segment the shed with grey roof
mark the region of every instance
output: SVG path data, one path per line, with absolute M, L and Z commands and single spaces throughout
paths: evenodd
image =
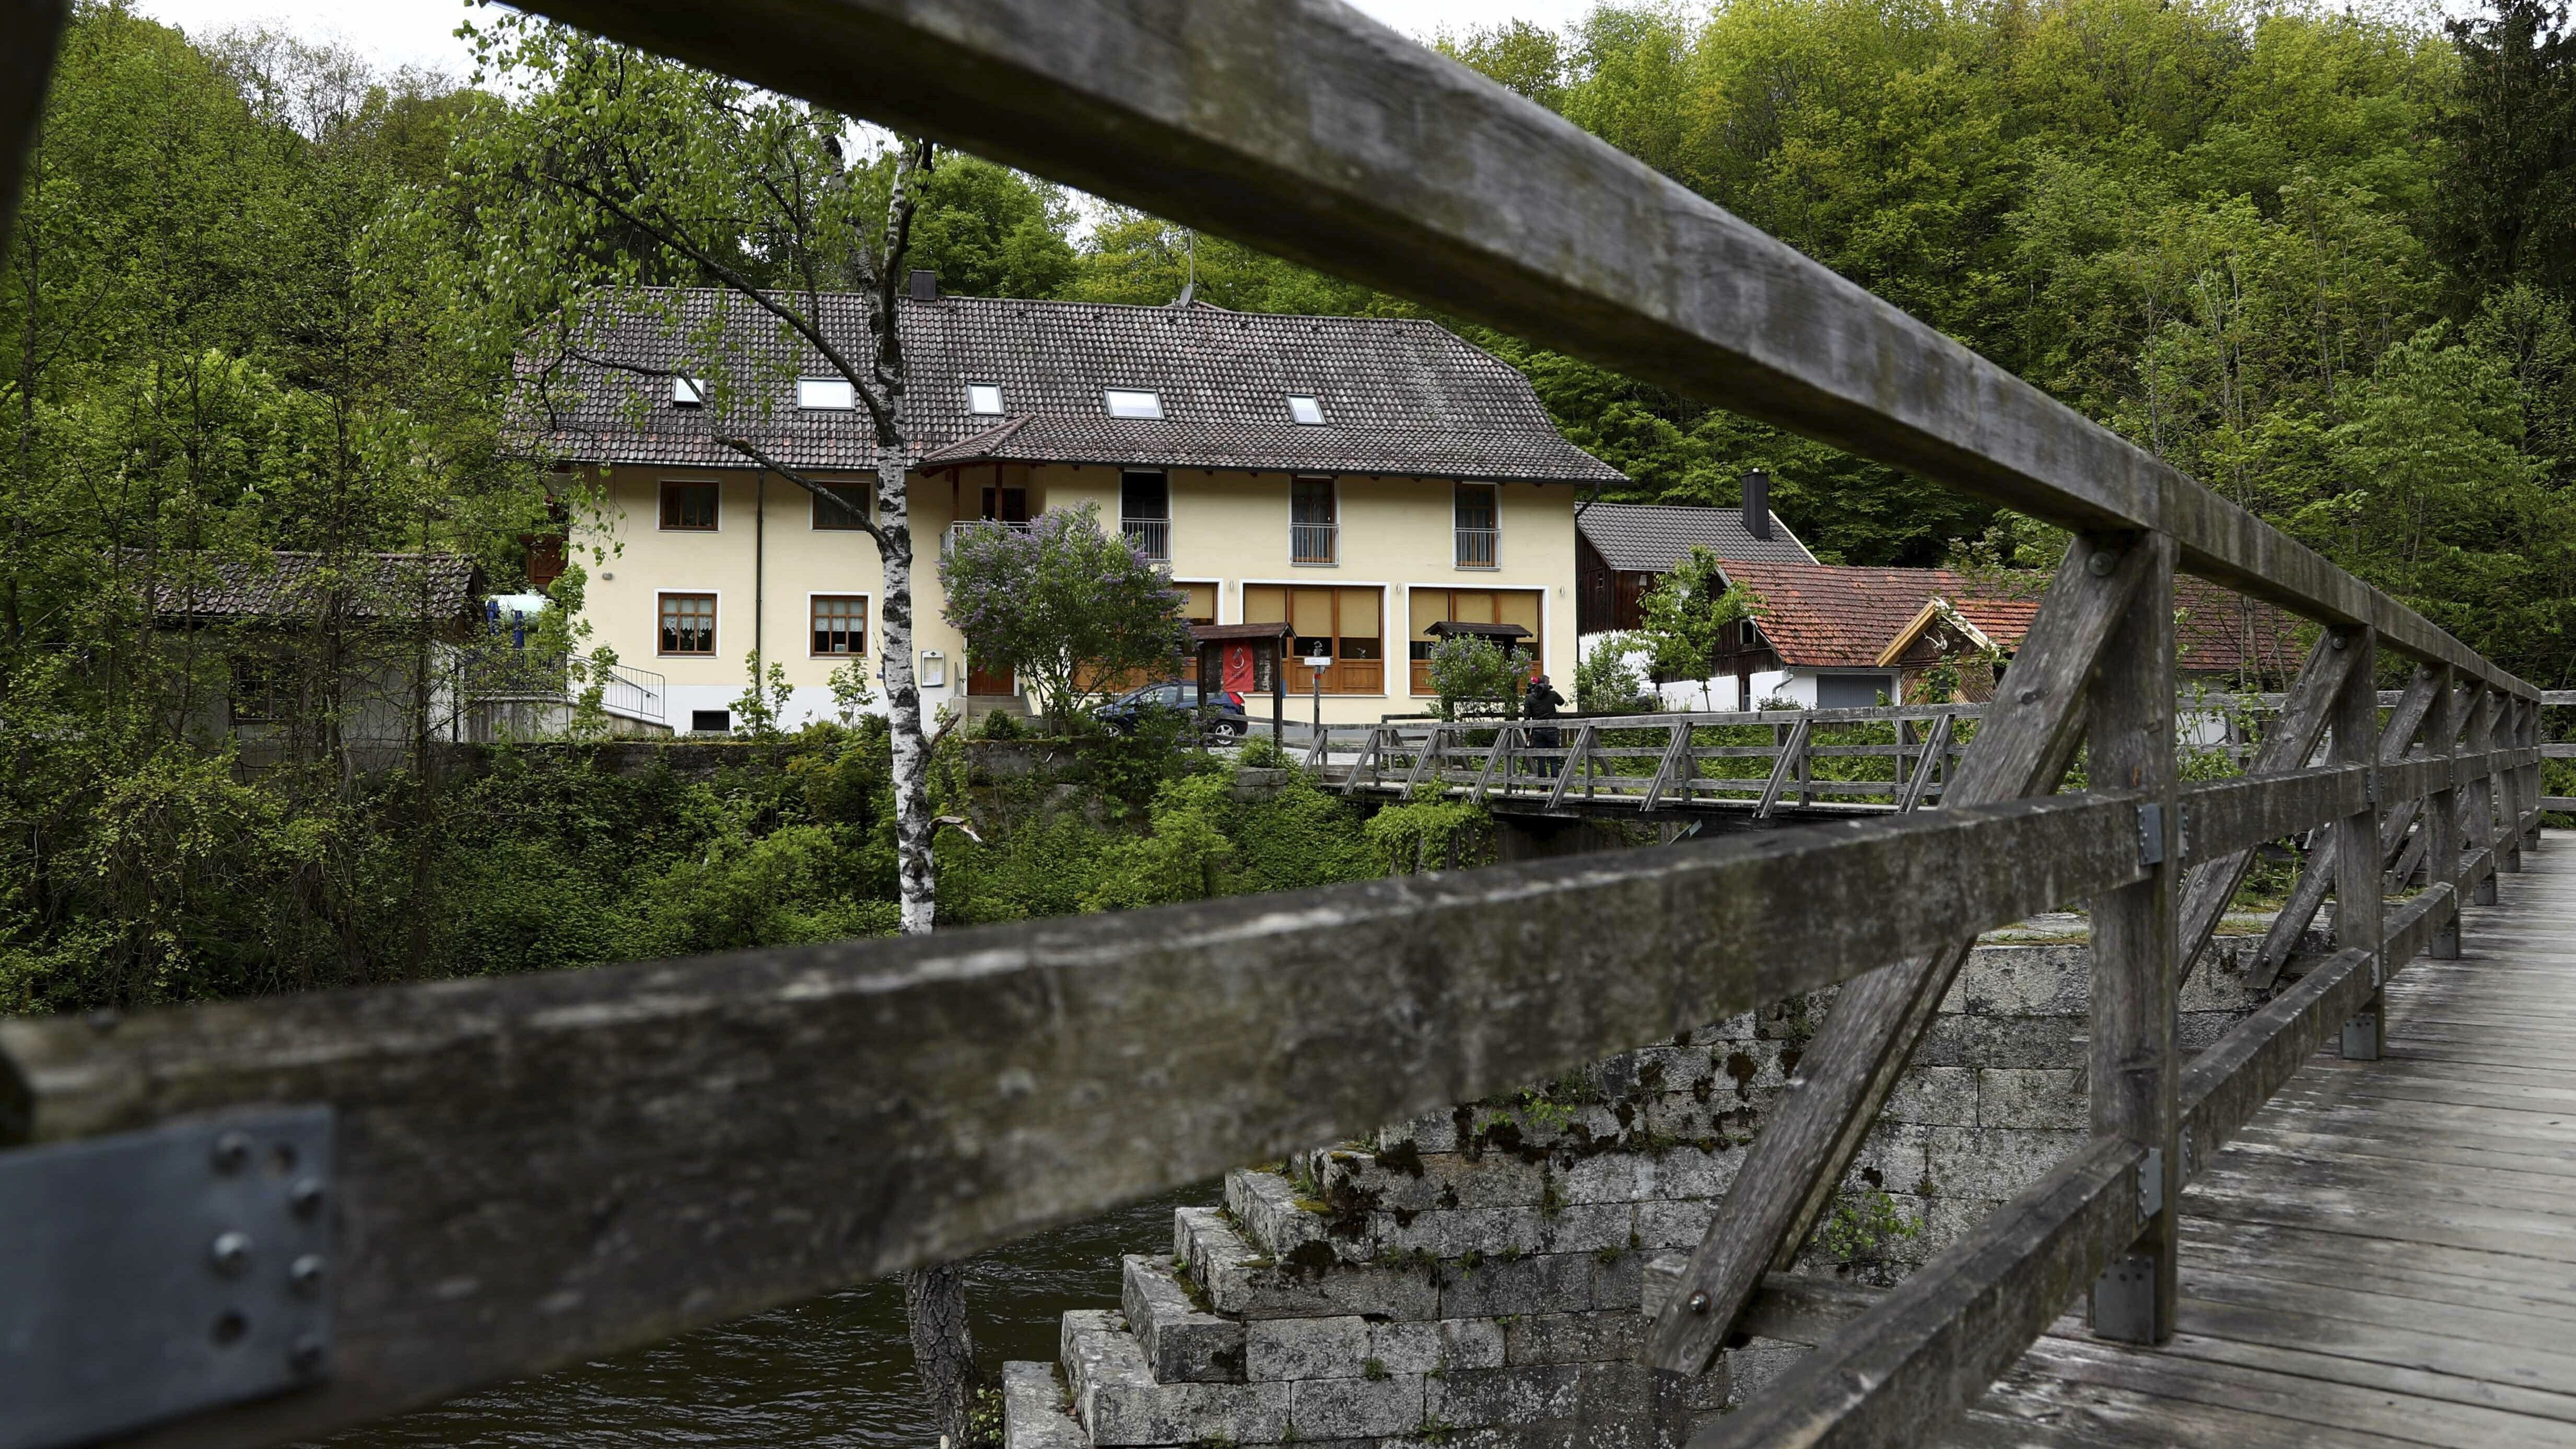
M 1767 493 L 1756 484 L 1757 509 L 1732 509 L 1688 505 L 1591 503 L 1577 513 L 1578 630 L 1584 634 L 1641 627 L 1641 598 L 1662 575 L 1672 570 L 1698 545 L 1724 560 L 1761 563 L 1815 564 L 1817 560 L 1767 505 Z

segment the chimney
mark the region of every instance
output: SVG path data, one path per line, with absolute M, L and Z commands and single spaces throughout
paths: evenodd
M 1768 505 L 1770 478 L 1764 470 L 1757 468 L 1747 472 L 1742 479 L 1742 515 L 1746 531 L 1757 540 L 1769 540 L 1773 537 L 1771 513 Z
M 908 285 L 909 300 L 925 302 L 938 300 L 939 294 L 936 271 L 925 269 L 915 269 L 909 272 Z

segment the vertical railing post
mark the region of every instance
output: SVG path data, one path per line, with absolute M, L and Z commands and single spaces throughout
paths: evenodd
M 2096 1335 L 2125 1342 L 2160 1343 L 2173 1335 L 2178 1288 L 2176 1216 L 2170 1209 L 2179 1189 L 2177 1006 L 2180 978 L 2180 825 L 2177 791 L 2172 541 L 2159 533 L 2138 542 L 2156 555 L 2103 652 L 2103 666 L 2087 693 L 2088 767 L 2091 788 L 2144 791 L 2138 826 L 2147 879 L 2097 898 L 2092 903 L 2092 1003 L 2089 1083 L 2092 1131 L 2137 1142 L 2151 1153 L 2139 1182 L 2143 1230 L 2128 1251 L 2114 1259 L 2093 1288 L 2091 1319 Z
M 2538 811 L 2546 792 L 2542 763 L 2536 759 L 2525 767 L 2525 789 L 2522 801 L 2530 822 L 2523 828 L 2526 844 L 2536 848 L 2540 843 Z M 2542 743 L 2541 715 L 2543 706 L 2539 700 L 2527 700 L 2524 706 L 2522 731 L 2517 742 L 2523 747 L 2536 751 Z
M 2379 986 L 2386 977 L 2382 937 L 2382 869 L 2377 778 L 2379 724 L 2375 664 L 2376 632 L 2366 626 L 2333 633 L 2334 644 L 2355 653 L 2343 688 L 2337 695 L 2331 719 L 2330 763 L 2371 767 L 2374 778 L 2363 810 L 2334 822 L 2335 866 L 2334 941 L 2338 951 L 2357 948 L 2370 952 L 2373 994 L 2343 1029 L 2341 1047 L 2345 1059 L 2374 1060 L 2380 1056 L 2384 1033 Z
M 2459 795 L 2454 784 L 2428 794 L 2424 803 L 2423 826 L 2426 843 L 2426 875 L 2428 883 L 2457 884 L 2461 861 Z M 2445 779 L 2455 781 L 2464 718 L 2463 697 L 2449 666 L 2436 670 L 2434 699 L 2423 730 L 2426 755 L 2443 761 L 2452 768 Z M 2434 959 L 2458 959 L 2460 953 L 2459 902 L 2454 898 L 2447 921 L 2437 927 L 2427 952 Z
M 2494 746 L 2499 695 L 2482 681 L 2475 688 L 2466 729 L 2465 750 L 2482 774 L 2467 787 L 2467 849 L 2472 852 L 2489 851 L 2489 857 L 2468 897 L 2468 904 L 2491 905 L 2497 901 L 2494 851 L 2498 844 L 2494 808 L 2496 793 L 2492 774 L 2485 773 L 2485 756 Z
M 2496 799 L 2498 818 L 2496 866 L 2499 871 L 2519 872 L 2521 868 L 2521 837 L 2522 783 L 2520 766 L 2496 772 Z M 2511 749 L 2520 743 L 2522 724 L 2522 700 L 2499 691 L 2497 723 L 2490 748 Z

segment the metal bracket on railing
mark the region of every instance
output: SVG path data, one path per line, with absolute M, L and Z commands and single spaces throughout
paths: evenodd
M 2164 1156 L 2161 1148 L 2148 1148 L 2137 1170 L 2138 1216 L 2142 1221 L 2153 1217 L 2164 1209 L 2166 1202 Z
M 2140 805 L 2138 816 L 2139 848 L 2139 862 L 2142 867 L 2161 864 L 2165 858 L 2162 808 L 2160 802 Z
M 164 1419 L 320 1381 L 329 1371 L 333 1201 L 332 1108 L 264 1108 L 124 1134 L 0 1152 L 0 1217 L 12 1238 L 0 1258 L 0 1449 L 51 1449 L 117 1434 Z

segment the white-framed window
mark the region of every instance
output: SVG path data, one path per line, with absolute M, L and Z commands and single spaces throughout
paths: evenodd
M 677 407 L 698 407 L 703 405 L 705 398 L 705 387 L 700 379 L 686 375 L 674 375 L 671 380 L 671 403 Z
M 1119 389 L 1105 389 L 1104 394 L 1107 411 L 1110 417 L 1153 420 L 1160 420 L 1164 415 L 1158 391 Z
M 866 595 L 837 595 L 809 594 L 810 628 L 810 652 L 813 657 L 853 657 L 866 655 L 869 601 Z
M 1326 421 L 1319 398 L 1308 395 L 1287 395 L 1286 401 L 1292 422 L 1301 425 L 1321 425 Z
M 657 595 L 658 656 L 715 656 L 718 596 L 712 592 L 665 592 Z
M 1002 386 L 998 384 L 969 383 L 967 387 L 967 412 L 977 415 L 1001 415 L 1005 411 Z
M 797 386 L 798 407 L 809 410 L 852 410 L 855 406 L 854 389 L 848 380 L 841 378 L 817 377 L 800 377 Z

